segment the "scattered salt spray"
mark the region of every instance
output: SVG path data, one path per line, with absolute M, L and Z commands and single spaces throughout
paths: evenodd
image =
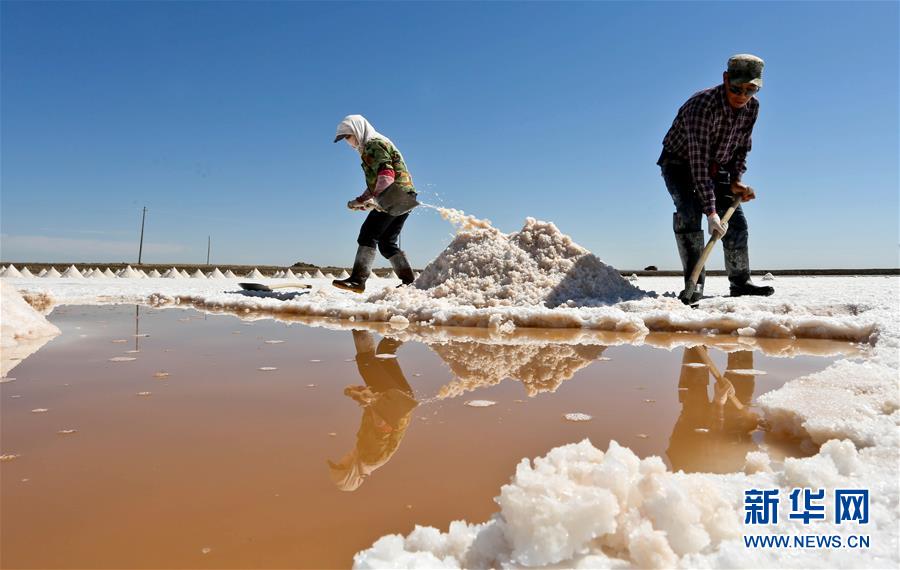
M 46 273 L 44 276 L 46 278 L 60 278 L 61 274 L 53 267 L 51 267 Z
M 616 269 L 606 264 L 557 229 L 553 223 L 527 218 L 521 231 L 506 235 L 495 228 L 488 222 L 454 209 L 434 208 L 446 219 L 459 228 L 455 239 L 424 270 L 415 283 L 416 289 L 425 291 L 431 298 L 443 298 L 457 303 L 479 307 L 506 306 L 591 306 L 606 305 L 653 295 L 637 288 L 622 277 Z
M 206 277 L 200 269 L 196 269 L 195 271 L 190 277 L 194 279 L 206 279 Z
M 325 277 L 321 270 L 317 269 L 313 275 L 311 276 L 314 278 L 320 279 L 324 279 Z
M 246 276 L 247 278 L 256 279 L 260 279 L 264 278 L 264 275 L 257 269 L 259 268 L 254 268 L 253 270 L 249 272 Z

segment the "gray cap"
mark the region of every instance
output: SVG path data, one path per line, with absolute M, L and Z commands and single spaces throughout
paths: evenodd
M 727 71 L 729 78 L 731 84 L 739 85 L 749 83 L 762 87 L 762 72 L 765 64 L 763 60 L 755 55 L 747 54 L 736 54 L 729 58 Z

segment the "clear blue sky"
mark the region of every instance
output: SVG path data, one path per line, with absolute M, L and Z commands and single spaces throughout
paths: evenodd
M 655 164 L 663 137 L 680 105 L 695 91 L 718 84 L 729 54 L 749 51 L 766 59 L 765 81 L 746 181 L 757 188 L 759 199 L 745 207 L 751 230 L 751 258 L 754 268 L 898 266 L 898 160 L 899 3 L 833 2 L 359 3 L 2 2 L 2 246 L 2 260 L 59 261 L 135 261 L 142 206 L 148 206 L 144 262 L 205 262 L 207 234 L 212 236 L 212 263 L 290 264 L 298 260 L 349 266 L 363 215 L 347 211 L 344 204 L 364 188 L 358 156 L 344 144 L 331 144 L 336 125 L 345 114 L 361 113 L 400 146 L 424 201 L 460 208 L 511 232 L 529 216 L 552 221 L 577 241 L 619 268 L 679 267 L 671 227 L 672 205 Z M 449 242 L 452 228 L 432 212 L 417 211 L 407 222 L 402 241 L 416 267 L 424 266 Z M 718 252 L 711 267 L 723 266 Z

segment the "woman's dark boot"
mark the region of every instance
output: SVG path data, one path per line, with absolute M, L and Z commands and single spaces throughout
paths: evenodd
M 401 286 L 412 284 L 416 278 L 404 251 L 400 251 L 391 257 L 389 259 L 394 272 L 401 281 Z
M 365 290 L 365 284 L 371 272 L 377 251 L 373 247 L 359 246 L 356 255 L 351 274 L 347 279 L 335 280 L 331 283 L 338 288 L 348 290 L 358 293 L 363 293 Z

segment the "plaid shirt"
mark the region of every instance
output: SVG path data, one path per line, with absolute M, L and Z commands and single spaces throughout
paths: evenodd
M 715 197 L 713 177 L 718 168 L 727 168 L 733 181 L 739 181 L 746 170 L 746 155 L 751 149 L 751 135 L 759 110 L 759 101 L 752 97 L 743 108 L 733 110 L 728 103 L 724 85 L 720 84 L 716 87 L 707 89 L 694 94 L 680 109 L 663 142 L 664 151 L 689 163 L 695 189 L 703 205 L 703 212 L 708 215 L 715 212 Z

